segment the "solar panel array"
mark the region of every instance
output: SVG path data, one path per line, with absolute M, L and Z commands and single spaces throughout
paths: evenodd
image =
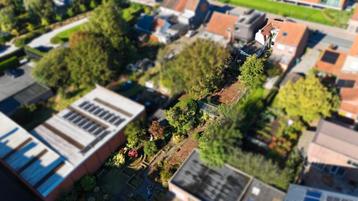
M 95 122 L 87 117 L 86 117 L 78 112 L 73 110 L 71 110 L 63 116 L 63 118 L 80 128 L 93 135 L 96 136 L 106 133 L 107 133 L 108 135 L 109 131 L 106 131 L 106 127 L 103 126 L 96 122 Z
M 118 115 L 106 109 L 88 101 L 84 101 L 78 106 L 82 109 L 96 116 L 112 125 L 117 126 L 118 126 L 125 121 L 125 119 Z
M 322 195 L 322 193 L 318 191 L 308 190 L 307 189 L 305 196 L 304 201 L 320 201 L 320 199 Z

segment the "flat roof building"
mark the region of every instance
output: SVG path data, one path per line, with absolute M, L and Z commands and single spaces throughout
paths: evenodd
M 284 201 L 358 201 L 358 197 L 356 197 L 344 194 L 331 191 L 328 191 L 310 187 L 292 184 L 289 187 L 289 188 L 285 197 Z
M 61 111 L 39 126 L 29 133 L 10 120 L 3 114 L 0 119 L 0 124 L 6 126 L 0 128 L 0 152 L 1 162 L 24 182 L 34 192 L 43 200 L 54 200 L 58 197 L 60 193 L 72 187 L 73 183 L 84 175 L 94 173 L 117 148 L 125 142 L 123 128 L 129 123 L 143 114 L 145 110 L 143 106 L 111 91 L 102 87 L 98 86 L 96 88 L 77 101 L 67 108 Z
M 196 200 L 205 201 L 248 201 L 252 200 L 259 201 L 278 201 L 283 200 L 284 193 L 232 167 L 227 164 L 220 168 L 211 168 L 202 163 L 199 157 L 199 150 L 194 150 L 174 175 L 169 182 L 169 190 L 175 194 L 176 198 L 182 201 Z

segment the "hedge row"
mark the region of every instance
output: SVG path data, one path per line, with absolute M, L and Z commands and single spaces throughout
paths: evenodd
M 18 47 L 24 47 L 26 44 L 30 42 L 35 38 L 47 32 L 49 29 L 42 28 L 37 30 L 36 30 L 28 33 L 20 37 L 15 39 L 14 42 L 15 46 Z
M 14 56 L 4 61 L 0 62 L 0 72 L 4 72 L 3 71 L 9 68 L 15 68 L 19 66 L 20 64 L 18 57 Z

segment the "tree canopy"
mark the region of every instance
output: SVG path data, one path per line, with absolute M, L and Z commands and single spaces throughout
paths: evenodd
M 5 32 L 9 32 L 16 26 L 17 20 L 15 14 L 15 10 L 13 6 L 11 5 L 3 8 L 0 8 L 0 30 Z
M 241 65 L 240 71 L 241 73 L 239 77 L 240 81 L 246 85 L 244 86 L 252 87 L 256 87 L 260 85 L 264 82 L 265 78 L 264 71 L 264 64 L 263 60 L 258 58 L 255 56 L 251 56 L 246 59 L 246 60 L 242 66 Z
M 139 145 L 141 141 L 143 141 L 146 135 L 146 131 L 143 129 L 140 121 L 135 121 L 126 126 L 124 133 L 125 133 L 127 141 L 127 147 L 131 148 L 135 148 Z
M 127 22 L 123 19 L 121 14 L 122 10 L 118 6 L 117 4 L 112 1 L 104 3 L 100 6 L 96 8 L 90 16 L 89 21 L 86 25 L 85 30 L 94 33 L 101 34 L 110 41 L 114 49 L 118 51 L 122 52 L 126 49 L 129 48 L 129 44 L 126 35 L 128 31 L 128 26 Z
M 184 48 L 179 55 L 177 55 L 174 59 L 164 63 L 161 69 L 160 75 L 161 79 L 161 84 L 169 89 L 173 93 L 184 91 L 190 93 L 195 98 L 201 98 L 218 89 L 224 78 L 224 71 L 227 67 L 227 62 L 230 57 L 230 54 L 228 50 L 214 42 L 206 40 L 197 40 L 192 44 Z
M 242 135 L 239 130 L 234 128 L 233 124 L 230 122 L 216 122 L 209 125 L 206 129 L 203 135 L 199 139 L 200 158 L 209 166 L 221 166 L 228 162 L 229 157 L 234 154 L 237 149 L 241 143 Z
M 24 7 L 28 10 L 33 14 L 40 18 L 49 19 L 53 16 L 54 12 L 54 4 L 52 0 L 24 0 Z
M 175 128 L 177 132 L 182 134 L 186 134 L 186 132 L 198 125 L 200 117 L 201 117 L 201 113 L 197 103 L 193 100 L 189 100 L 180 102 L 178 104 L 166 111 L 166 117 L 170 125 Z
M 70 73 L 67 67 L 67 66 L 66 62 L 64 62 L 67 55 L 67 50 L 64 48 L 57 48 L 52 50 L 41 59 L 33 70 L 32 73 L 34 77 L 37 81 L 50 87 L 57 88 L 61 88 L 67 86 L 70 82 Z
M 66 58 L 66 62 L 71 73 L 73 83 L 79 86 L 90 86 L 96 84 L 104 84 L 111 79 L 118 65 L 116 62 L 116 56 L 112 47 L 110 43 L 104 38 L 99 35 L 95 34 L 88 34 L 83 40 L 79 41 L 74 47 L 70 49 L 70 52 Z
M 307 78 L 302 78 L 295 83 L 289 83 L 284 86 L 279 92 L 276 98 L 276 106 L 282 109 L 286 112 L 288 116 L 293 117 L 300 117 L 306 122 L 311 122 L 320 118 L 321 117 L 327 117 L 331 115 L 332 111 L 334 111 L 338 105 L 339 101 L 338 96 L 328 90 L 320 81 L 314 74 L 309 74 Z
M 144 147 L 143 150 L 145 154 L 145 155 L 149 156 L 153 156 L 158 150 L 158 149 L 154 141 L 147 141 L 144 143 Z

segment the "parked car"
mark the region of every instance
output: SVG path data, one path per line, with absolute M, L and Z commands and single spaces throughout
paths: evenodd
M 24 72 L 22 69 L 16 68 L 13 68 L 5 70 L 5 75 L 9 76 L 10 77 L 15 79 L 16 78 L 22 75 Z

